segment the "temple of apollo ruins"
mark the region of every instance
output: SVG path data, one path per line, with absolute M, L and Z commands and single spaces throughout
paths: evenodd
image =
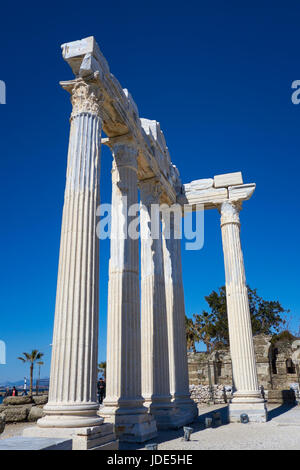
M 36 427 L 25 430 L 26 436 L 73 437 L 73 449 L 116 449 L 118 440 L 144 442 L 156 436 L 159 429 L 179 428 L 193 421 L 197 415 L 197 406 L 190 397 L 185 330 L 185 312 L 181 262 L 181 241 L 176 236 L 175 217 L 170 219 L 170 237 L 165 237 L 163 213 L 157 237 L 153 236 L 150 218 L 152 204 L 163 204 L 167 208 L 176 205 L 183 215 L 184 206 L 195 211 L 199 206 L 219 212 L 224 258 L 234 394 L 227 410 L 230 422 L 239 421 L 241 413 L 246 413 L 251 421 L 266 422 L 266 408 L 258 386 L 243 258 L 240 239 L 240 212 L 244 201 L 250 200 L 256 184 L 243 184 L 242 173 L 238 172 L 182 183 L 177 167 L 172 163 L 163 133 L 157 121 L 141 118 L 131 95 L 110 72 L 109 66 L 93 36 L 62 45 L 63 57 L 72 69 L 75 78 L 59 83 L 70 94 L 72 106 L 65 195 L 62 222 L 49 397 L 49 401 L 44 409 L 46 416 L 39 420 Z M 101 147 L 104 143 L 112 152 L 112 213 L 108 291 L 107 376 L 106 398 L 100 412 L 96 392 L 98 349 L 99 272 L 99 240 L 96 233 L 100 200 L 100 169 Z M 124 217 L 127 207 L 140 203 L 141 240 L 125 236 L 132 216 Z M 106 137 L 101 139 L 102 129 Z

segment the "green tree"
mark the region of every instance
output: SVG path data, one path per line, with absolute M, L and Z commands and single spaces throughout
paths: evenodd
M 214 291 L 205 298 L 209 306 L 210 312 L 204 311 L 200 314 L 193 314 L 195 320 L 194 327 L 200 340 L 204 342 L 208 351 L 229 345 L 228 321 L 227 317 L 226 294 L 225 286 L 218 288 L 218 292 Z M 271 301 L 265 300 L 258 295 L 256 289 L 252 289 L 248 286 L 248 295 L 251 320 L 253 335 L 261 334 L 274 335 L 281 331 L 286 324 L 286 319 L 283 318 L 283 314 L 288 314 L 289 310 L 284 309 L 278 301 Z
M 33 382 L 33 376 L 34 364 L 41 359 L 44 355 L 44 353 L 42 353 L 37 350 L 33 350 L 31 351 L 33 352 L 29 353 L 24 352 L 23 355 L 25 357 L 18 357 L 18 359 L 22 361 L 24 363 L 30 363 L 30 393 L 29 391 L 30 396 L 32 396 Z
M 196 331 L 194 322 L 192 318 L 187 318 L 189 317 L 185 316 L 186 337 L 187 345 L 187 350 L 189 351 L 196 352 L 196 350 L 195 343 L 200 340 Z
M 214 322 L 215 318 L 215 314 L 204 311 L 203 310 L 202 314 L 194 314 L 195 321 L 194 322 L 194 327 L 197 334 L 197 341 L 203 341 L 206 346 L 208 352 L 212 351 L 213 345 L 213 340 L 215 337 L 217 332 L 216 327 Z

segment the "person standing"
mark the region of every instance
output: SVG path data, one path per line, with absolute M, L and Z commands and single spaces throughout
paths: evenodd
M 101 405 L 103 402 L 104 397 L 105 399 L 106 385 L 106 384 L 103 378 L 100 378 L 99 382 L 98 383 L 99 402 Z

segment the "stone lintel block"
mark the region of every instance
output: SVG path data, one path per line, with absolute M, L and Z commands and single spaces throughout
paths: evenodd
M 214 180 L 212 178 L 209 178 L 205 179 L 200 179 L 189 182 L 191 183 L 185 184 L 185 190 L 188 191 L 194 191 L 208 189 L 213 187 Z
M 196 204 L 203 204 L 206 209 L 215 208 L 216 205 L 220 204 L 228 199 L 228 192 L 226 188 L 211 188 L 202 190 L 189 192 L 188 190 L 185 195 L 187 202 L 185 203 L 191 205 Z
M 88 77 L 97 74 L 97 78 L 98 84 L 104 96 L 104 101 L 102 106 L 105 111 L 103 121 L 103 129 L 109 137 L 113 137 L 123 135 L 129 133 L 136 137 L 136 144 L 142 151 L 140 154 L 140 170 L 149 176 L 158 176 L 163 186 L 165 194 L 172 201 L 176 201 L 176 192 L 171 177 L 171 162 L 169 152 L 163 134 L 158 123 L 156 123 L 157 131 L 157 139 L 154 135 L 152 140 L 142 128 L 137 106 L 128 90 L 123 88 L 114 75 L 110 72 L 108 63 L 100 50 L 94 37 L 91 36 L 77 41 L 66 43 L 61 46 L 63 57 L 70 66 L 76 77 Z M 60 82 L 63 87 L 68 82 Z
M 227 187 L 235 185 L 242 185 L 243 183 L 242 173 L 240 172 L 235 172 L 233 173 L 229 173 L 225 174 L 217 175 L 214 176 L 214 187 L 217 188 Z
M 256 183 L 249 183 L 251 184 L 246 184 L 234 186 L 231 186 L 228 188 L 229 200 L 234 201 L 242 200 L 246 200 L 250 199 L 253 194 L 256 187 Z
M 68 63 L 71 67 L 74 74 L 78 75 L 84 58 L 86 55 L 86 58 L 93 58 L 97 61 L 104 73 L 109 73 L 109 67 L 107 62 L 100 50 L 100 49 L 94 37 L 92 36 L 71 42 L 61 45 L 63 57 Z

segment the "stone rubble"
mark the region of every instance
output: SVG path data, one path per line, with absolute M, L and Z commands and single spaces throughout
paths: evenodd
M 232 390 L 231 386 L 217 385 L 210 386 L 208 385 L 190 385 L 190 389 L 191 397 L 196 403 L 205 404 L 213 403 L 218 404 L 228 403 L 229 400 L 232 396 Z

